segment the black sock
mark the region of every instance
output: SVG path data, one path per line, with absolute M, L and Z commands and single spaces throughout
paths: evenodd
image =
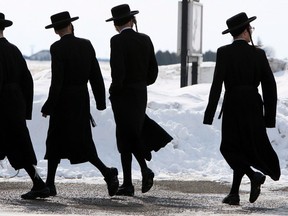
M 251 181 L 252 177 L 253 178 L 255 172 L 249 167 L 245 170 L 245 173 Z
M 95 166 L 101 173 L 105 178 L 106 173 L 108 169 L 106 165 L 100 160 L 98 156 L 94 158 L 88 161 Z
M 133 153 L 141 169 L 142 170 L 146 170 L 148 168 L 144 157 L 143 156 L 143 155 L 137 152 L 138 153 Z
M 60 159 L 48 159 L 48 169 L 46 183 L 47 186 L 51 186 L 55 185 L 55 177 L 57 168 L 59 163 L 60 163 Z
M 45 187 L 45 184 L 41 178 L 38 174 L 35 167 L 33 165 L 29 165 L 25 167 L 24 168 L 30 177 L 33 183 L 32 191 L 33 190 L 37 190 L 41 189 Z
M 240 171 L 238 171 L 234 170 L 233 175 L 232 188 L 231 186 L 230 194 L 239 194 L 239 190 L 242 179 L 244 175 L 244 172 Z
M 132 173 L 131 169 L 132 163 L 132 153 L 121 153 L 121 161 L 123 172 L 123 186 L 131 186 L 132 184 Z

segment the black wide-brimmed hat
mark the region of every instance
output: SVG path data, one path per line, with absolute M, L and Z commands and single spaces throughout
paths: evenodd
M 256 16 L 254 16 L 250 18 L 245 14 L 247 13 L 242 12 L 238 14 L 237 14 L 232 17 L 228 19 L 227 19 L 226 23 L 228 27 L 229 28 L 222 32 L 222 34 L 225 34 L 230 32 L 233 36 L 233 32 L 235 32 L 244 27 L 248 25 L 248 24 L 256 19 Z M 243 30 L 245 30 L 244 28 Z
M 111 9 L 112 17 L 112 18 L 107 19 L 106 22 L 119 20 L 122 19 L 134 16 L 134 15 L 139 13 L 139 11 L 138 10 L 132 11 L 131 12 L 130 8 L 128 4 L 124 4 L 116 6 Z
M 8 20 L 5 19 L 5 15 L 4 14 L 0 12 L 0 27 L 4 28 L 7 27 L 11 26 L 13 23 L 12 21 Z
M 50 17 L 52 22 L 52 24 L 46 26 L 45 29 L 53 28 L 57 29 L 58 28 L 59 30 L 59 26 L 61 29 L 61 27 L 65 27 L 65 25 L 67 25 L 72 22 L 78 19 L 79 19 L 79 17 L 75 17 L 71 18 L 69 12 L 65 11 L 63 12 L 62 12 L 55 14 Z

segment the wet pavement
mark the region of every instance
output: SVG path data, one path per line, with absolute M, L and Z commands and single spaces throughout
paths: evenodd
M 262 192 L 257 201 L 253 204 L 249 203 L 249 185 L 244 186 L 245 190 L 240 191 L 240 197 L 241 201 L 239 206 L 231 206 L 221 203 L 222 199 L 226 196 L 230 189 L 230 185 L 216 182 L 206 181 L 155 181 L 152 189 L 148 192 L 144 194 L 141 193 L 141 181 L 135 181 L 135 197 L 129 197 L 117 196 L 109 197 L 105 184 L 69 183 L 57 183 L 57 196 L 44 199 L 34 200 L 24 200 L 20 198 L 20 195 L 30 190 L 31 182 L 22 182 L 0 181 L 0 216 L 16 215 L 74 215 L 94 215 L 101 216 L 112 215 L 163 216 L 212 215 L 288 215 L 288 188 L 284 187 L 275 189 L 268 187 L 262 188 Z

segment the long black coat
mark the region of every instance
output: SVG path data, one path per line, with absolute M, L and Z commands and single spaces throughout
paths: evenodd
M 87 85 L 89 80 L 97 105 L 97 109 L 102 110 L 106 108 L 105 95 L 105 88 L 103 79 L 93 46 L 88 40 L 75 37 L 74 35 L 70 34 L 64 36 L 58 41 L 51 45 L 50 51 L 52 58 L 52 76 L 48 99 L 42 107 L 42 113 L 50 115 L 50 119 L 48 133 L 46 143 L 46 150 L 45 159 L 56 158 L 68 158 L 72 164 L 85 162 L 98 155 L 92 138 L 90 120 L 90 105 L 88 87 Z
M 232 169 L 242 169 L 246 166 L 251 166 L 270 176 L 274 180 L 278 180 L 280 176 L 280 170 L 278 158 L 269 141 L 266 131 L 266 127 L 275 127 L 277 95 L 276 83 L 264 51 L 258 48 L 255 48 L 242 40 L 238 40 L 227 46 L 220 47 L 217 52 L 217 58 L 213 81 L 210 91 L 209 102 L 205 112 L 204 121 L 205 124 L 212 124 L 213 119 L 221 92 L 223 81 L 225 86 L 225 94 L 222 108 L 223 112 L 221 152 L 224 157 Z M 263 100 L 258 92 L 258 87 L 261 83 Z
M 26 165 L 37 164 L 36 158 L 26 123 L 26 119 L 32 119 L 33 93 L 33 82 L 32 77 L 25 61 L 21 53 L 17 47 L 9 42 L 4 38 L 0 38 L 0 156 L 2 160 L 6 155 L 10 163 L 15 169 L 20 169 L 25 167 Z
M 154 138 L 149 131 L 149 127 L 145 127 L 143 131 L 143 125 L 146 124 L 146 126 L 151 124 L 151 120 L 145 114 L 147 103 L 147 86 L 155 82 L 158 75 L 158 68 L 153 45 L 150 39 L 147 35 L 136 32 L 132 29 L 127 29 L 116 35 L 111 38 L 111 54 L 110 59 L 112 82 L 109 90 L 110 92 L 110 98 L 116 124 L 116 130 L 117 146 L 120 153 L 125 152 L 142 152 L 146 149 L 155 150 L 159 150 L 159 147 L 148 147 L 145 143 L 145 137 L 153 137 L 149 140 L 156 140 L 164 146 L 173 139 L 166 131 L 162 134 L 163 130 L 156 122 L 152 124 L 155 131 L 162 131 L 159 133 L 153 134 Z

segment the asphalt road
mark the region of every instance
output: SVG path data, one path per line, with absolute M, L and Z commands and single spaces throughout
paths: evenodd
M 134 185 L 136 190 L 134 197 L 125 197 L 119 196 L 109 197 L 105 184 L 64 183 L 57 183 L 58 195 L 55 197 L 50 197 L 45 199 L 33 200 L 21 200 L 20 195 L 28 191 L 31 186 L 31 182 L 13 182 L 9 181 L 0 181 L 0 216 L 35 215 L 74 215 L 95 215 L 99 216 L 116 215 L 121 216 L 125 215 L 162 216 L 219 215 L 288 215 L 288 188 L 286 187 L 276 189 L 263 188 L 260 196 L 254 204 L 249 203 L 249 190 L 242 190 L 240 194 L 240 206 L 231 206 L 220 203 L 229 191 L 230 185 L 215 182 L 203 181 L 155 181 L 153 188 L 147 193 L 141 194 L 141 182 L 139 181 Z

